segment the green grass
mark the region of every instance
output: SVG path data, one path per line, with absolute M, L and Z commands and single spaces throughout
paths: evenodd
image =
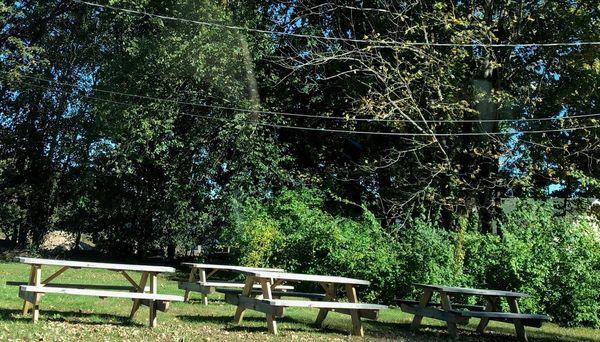
M 198 293 L 192 296 L 197 300 L 191 303 L 173 303 L 168 313 L 158 312 L 158 327 L 153 329 L 147 328 L 148 308 L 142 307 L 133 320 L 127 319 L 132 304 L 131 300 L 110 298 L 102 300 L 95 297 L 46 295 L 42 298 L 40 321 L 32 325 L 30 315 L 22 316 L 20 310 L 23 302 L 17 296 L 17 287 L 5 285 L 6 281 L 26 281 L 28 277 L 28 266 L 16 263 L 2 263 L 0 270 L 0 340 L 50 340 L 54 341 L 91 340 L 185 340 L 189 341 L 202 340 L 208 341 L 229 340 L 340 340 L 353 339 L 348 335 L 351 324 L 349 316 L 333 313 L 329 314 L 322 329 L 316 329 L 313 325 L 317 310 L 289 308 L 285 317 L 278 321 L 280 334 L 276 337 L 267 334 L 264 314 L 248 311 L 242 324 L 238 326 L 231 323 L 235 307 L 224 303 L 221 296 L 211 297 L 209 306 L 200 305 Z M 409 326 L 412 317 L 396 308 L 382 311 L 378 322 L 366 321 L 364 325 L 366 338 L 370 340 L 438 341 L 449 340 L 444 328 L 440 322 L 424 319 L 424 328 L 418 331 L 412 331 Z M 546 323 L 542 329 L 528 329 L 529 340 L 548 341 L 600 341 L 600 331 L 586 328 L 566 328 Z M 82 269 L 68 271 L 54 281 L 60 283 L 128 285 L 123 277 L 116 273 L 107 271 Z M 460 330 L 460 340 L 477 341 L 498 341 L 515 340 L 513 326 L 501 323 L 492 323 L 484 338 L 473 332 L 478 320 L 471 320 L 471 324 Z M 175 279 L 159 278 L 159 293 L 170 294 L 183 294 L 177 287 Z M 56 268 L 43 268 L 43 275 L 48 276 Z

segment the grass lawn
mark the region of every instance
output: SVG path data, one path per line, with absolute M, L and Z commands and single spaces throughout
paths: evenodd
M 280 334 L 276 337 L 266 334 L 266 322 L 263 314 L 248 311 L 241 326 L 231 324 L 235 307 L 223 302 L 220 296 L 211 297 L 209 306 L 200 305 L 198 293 L 192 296 L 197 301 L 190 303 L 173 303 L 167 313 L 158 312 L 158 327 L 153 329 L 147 327 L 148 309 L 142 305 L 133 321 L 127 319 L 132 304 L 131 300 L 110 298 L 102 300 L 94 297 L 50 295 L 43 296 L 40 307 L 41 312 L 39 324 L 32 324 L 30 315 L 21 316 L 22 301 L 17 297 L 18 287 L 5 285 L 6 281 L 27 281 L 29 268 L 19 263 L 1 263 L 0 268 L 0 340 L 70 341 L 75 340 L 185 340 L 189 341 L 202 340 L 208 341 L 225 340 L 343 340 L 352 338 L 349 334 L 351 324 L 349 315 L 330 313 L 325 321 L 323 329 L 316 329 L 312 324 L 317 314 L 316 310 L 288 308 L 285 318 L 278 320 Z M 449 340 L 445 330 L 440 322 L 424 319 L 424 328 L 417 332 L 410 330 L 411 315 L 404 314 L 398 308 L 382 311 L 378 322 L 366 321 L 364 325 L 367 340 L 438 341 Z M 565 328 L 546 323 L 542 329 L 527 329 L 530 340 L 547 341 L 600 341 L 600 330 L 581 328 Z M 123 277 L 116 273 L 107 271 L 82 269 L 67 271 L 53 282 L 60 283 L 128 285 Z M 477 341 L 498 341 L 515 340 L 513 326 L 501 323 L 491 323 L 488 333 L 482 337 L 473 332 L 478 320 L 473 319 L 468 327 L 460 329 L 460 340 Z M 175 279 L 159 278 L 159 293 L 183 295 L 183 291 L 178 290 Z M 43 278 L 59 268 L 43 267 Z

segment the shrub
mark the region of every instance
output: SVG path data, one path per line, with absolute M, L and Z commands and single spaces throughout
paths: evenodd
M 363 215 L 355 219 L 334 216 L 324 211 L 325 197 L 315 190 L 302 190 L 296 191 L 284 190 L 277 196 L 262 204 L 254 200 L 246 201 L 233 229 L 223 236 L 231 243 L 240 247 L 238 262 L 248 265 L 275 266 L 294 272 L 336 275 L 368 279 L 373 285 L 361 292 L 361 297 L 367 300 L 389 300 L 393 297 L 398 271 L 396 265 L 397 258 L 391 241 L 383 232 L 380 225 L 370 212 L 364 210 Z
M 576 220 L 570 216 L 557 216 L 551 203 L 525 201 L 518 204 L 517 209 L 505 215 L 500 225 L 503 232 L 503 239 L 496 236 L 486 236 L 473 232 L 468 233 L 466 245 L 465 270 L 467 282 L 475 286 L 521 291 L 531 296 L 521 301 L 522 311 L 541 312 L 551 315 L 555 322 L 572 325 L 600 326 L 600 243 L 595 236 L 592 228 L 586 220 Z
M 398 257 L 399 271 L 398 279 L 400 292 L 397 294 L 402 298 L 415 298 L 420 291 L 415 290 L 413 283 L 423 283 L 447 285 L 460 285 L 460 274 L 456 272 L 459 268 L 455 258 L 455 234 L 439 228 L 436 224 L 422 219 L 417 219 L 400 232 L 399 242 L 396 248 Z
M 327 204 L 325 197 L 315 190 L 302 189 L 297 191 L 285 190 L 266 201 L 248 200 L 241 205 L 232 224 L 223 237 L 239 247 L 238 263 L 255 266 L 278 266 L 294 272 L 339 275 L 370 280 L 373 285 L 361 292 L 362 299 L 391 303 L 394 297 L 418 298 L 413 283 L 427 283 L 520 291 L 531 295 L 521 301 L 522 311 L 549 314 L 557 324 L 600 326 L 600 240 L 595 229 L 588 221 L 570 216 L 557 216 L 551 204 L 528 201 L 518 203 L 516 209 L 506 214 L 499 223 L 503 236 L 481 234 L 471 227 L 454 233 L 441 228 L 435 219 L 416 218 L 404 226 L 394 238 L 387 235 L 370 212 L 365 208 L 360 216 L 352 218 L 333 215 L 324 210 Z

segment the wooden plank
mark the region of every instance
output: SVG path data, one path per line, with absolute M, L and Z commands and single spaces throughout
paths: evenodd
M 273 296 L 286 297 L 292 297 L 307 298 L 315 300 L 323 300 L 328 297 L 325 294 L 315 293 L 298 292 L 292 291 L 275 291 L 271 290 Z M 242 292 L 241 290 L 233 289 L 226 289 L 220 288 L 215 290 L 217 292 L 227 294 L 227 293 L 232 294 L 241 294 Z M 262 294 L 262 290 L 255 290 L 255 288 L 252 292 L 253 295 L 257 295 Z
M 207 278 L 205 269 L 201 268 L 199 270 L 199 281 L 205 283 L 207 280 Z M 207 294 L 202 293 L 202 300 L 205 306 L 209 305 L 208 304 L 208 298 Z
M 423 308 L 427 307 L 428 304 L 431 299 L 432 295 L 432 290 L 428 289 L 425 289 L 423 294 L 419 302 L 418 307 Z M 411 325 L 411 328 L 415 329 L 419 328 L 422 321 L 423 315 L 417 314 L 414 315 Z M 402 303 L 401 307 L 402 309 L 402 305 L 406 305 Z
M 217 272 L 220 270 L 218 269 L 212 269 L 207 275 L 206 277 L 208 278 L 212 276 Z
M 35 265 L 31 265 L 30 268 L 30 272 L 28 281 L 27 285 L 34 285 L 35 278 L 34 280 L 35 274 Z M 33 301 L 30 301 L 24 300 L 22 308 L 22 315 L 24 315 L 28 313 L 29 305 L 29 303 L 33 303 Z
M 90 289 L 111 290 L 132 291 L 136 291 L 137 289 L 131 286 L 123 285 L 86 284 L 76 284 L 54 283 L 43 285 L 46 287 L 58 287 L 71 288 Z M 29 285 L 27 282 L 7 281 L 5 285 L 12 286 L 18 286 Z M 146 287 L 146 291 L 150 288 Z
M 187 291 L 184 293 L 188 294 L 190 292 L 196 292 L 204 294 L 208 294 L 215 293 L 216 291 L 215 287 L 211 286 L 209 286 L 196 282 L 179 282 L 178 284 L 178 288 Z M 187 298 L 186 301 L 188 301 Z
M 499 302 L 500 298 L 493 296 L 485 296 L 486 302 L 486 306 L 485 311 L 497 311 L 498 309 Z M 476 330 L 478 333 L 483 334 L 489 322 L 489 318 L 481 318 Z
M 36 293 L 60 294 L 69 295 L 76 295 L 100 297 L 139 299 L 141 299 L 171 301 L 183 301 L 183 297 L 175 295 L 159 294 L 135 292 L 123 292 L 99 290 L 80 289 L 68 288 L 62 288 L 43 286 L 31 286 L 27 285 L 25 286 L 21 286 L 22 291 Z
M 255 281 L 254 277 L 250 276 L 247 276 L 246 279 L 244 288 L 240 297 L 245 297 L 247 298 L 251 296 L 251 294 Z M 237 308 L 234 317 L 234 323 L 236 324 L 240 324 L 243 319 L 244 312 L 245 310 L 245 306 L 243 306 L 241 301 Z
M 528 340 L 522 321 L 518 318 L 516 318 L 512 320 L 514 325 L 517 336 L 519 340 L 527 342 Z M 509 305 L 510 311 L 514 314 L 520 314 L 519 306 L 518 305 L 516 298 L 507 298 L 507 301 Z
M 364 331 L 361 320 L 358 310 L 349 310 L 352 321 L 352 332 L 354 336 L 364 337 Z M 345 287 L 346 292 L 349 303 L 353 303 L 354 304 L 358 303 L 358 297 L 356 292 L 356 288 L 351 284 L 346 284 Z
M 447 312 L 451 312 L 453 309 L 452 305 L 449 298 L 448 294 L 444 292 L 441 292 L 440 295 L 442 306 L 443 309 Z M 447 321 L 447 326 L 449 335 L 453 338 L 456 338 L 457 334 L 457 328 L 456 323 L 449 321 Z
M 534 320 L 549 321 L 550 317 L 546 315 L 536 314 L 517 313 L 509 312 L 498 312 L 480 311 L 474 312 L 476 311 L 461 311 L 460 314 L 465 317 L 489 318 L 508 319 L 529 319 Z
M 135 289 L 136 291 L 143 292 L 143 291 L 139 286 L 129 275 L 126 271 L 119 271 L 126 279 Z
M 349 315 L 354 311 L 358 311 L 359 316 L 362 318 L 369 319 L 375 321 L 379 319 L 379 310 L 367 310 L 363 309 L 361 310 L 339 309 L 331 309 L 330 311 L 336 312 L 343 315 Z
M 369 281 L 365 280 L 334 276 L 322 275 L 303 274 L 295 273 L 278 272 L 258 271 L 249 270 L 241 272 L 243 273 L 258 278 L 278 280 L 299 281 L 326 283 L 361 285 L 370 285 Z
M 149 327 L 153 328 L 156 327 L 157 323 L 156 312 L 156 307 L 154 299 L 150 299 L 149 302 Z M 150 281 L 150 292 L 153 296 L 157 294 L 157 274 L 155 273 L 150 273 L 149 277 Z
M 167 312 L 170 306 L 170 301 L 165 301 L 155 300 L 154 303 L 155 307 L 156 306 L 156 311 Z M 150 307 L 150 300 L 146 299 L 141 299 L 140 301 L 140 305 L 146 306 Z
M 149 274 L 147 272 L 143 272 L 140 278 L 140 281 L 138 287 L 138 291 L 136 292 L 140 293 L 145 292 L 140 289 L 145 289 L 148 277 Z M 140 304 L 139 300 L 135 300 L 132 306 L 132 309 L 130 315 L 130 319 L 132 319 L 139 308 Z
M 42 282 L 42 284 L 47 284 L 63 273 L 70 268 L 69 266 L 65 266 L 61 268 Z
M 197 267 L 192 267 L 189 274 L 188 279 L 188 284 L 194 283 L 196 278 L 196 274 L 198 269 Z M 189 302 L 191 289 L 188 287 L 181 287 L 181 283 L 180 281 L 178 288 L 181 289 L 185 289 L 184 298 L 184 302 Z
M 263 279 L 262 281 L 261 279 L 262 294 L 263 298 L 267 300 L 272 300 L 273 296 L 271 290 L 271 282 L 268 280 Z M 277 336 L 277 323 L 275 319 L 275 315 L 267 312 L 266 316 L 268 331 L 273 334 Z
M 401 310 L 410 314 L 419 315 L 423 317 L 427 317 L 444 321 L 450 321 L 460 325 L 464 325 L 468 324 L 469 318 L 461 316 L 458 311 L 447 312 L 433 307 L 425 307 L 413 306 L 402 304 L 401 306 Z
M 249 267 L 233 265 L 206 264 L 202 263 L 191 263 L 185 262 L 181 264 L 184 265 L 198 268 L 209 269 L 223 270 L 230 271 L 239 271 L 237 272 L 250 270 L 265 271 L 278 272 L 282 272 L 285 270 L 278 268 L 265 268 Z
M 179 282 L 179 289 L 190 289 L 190 291 L 205 293 L 204 291 L 208 291 L 207 294 L 214 293 L 216 288 L 237 288 L 242 289 L 246 285 L 242 283 L 222 282 L 218 282 L 212 281 L 202 282 L 196 281 L 198 282 Z M 275 287 L 276 290 L 293 290 L 295 286 L 284 285 L 280 285 Z M 254 284 L 253 289 L 261 289 L 260 284 Z M 209 291 L 208 288 L 213 288 Z
M 339 309 L 333 309 L 329 311 L 333 311 L 337 313 L 349 315 L 354 311 L 358 311 L 360 317 L 363 318 L 371 320 L 378 320 L 379 316 L 379 311 L 381 310 L 371 310 L 363 309 L 359 310 Z
M 478 305 L 464 304 L 457 304 L 453 303 L 452 306 L 456 309 L 464 309 L 476 311 L 481 311 L 485 310 L 485 306 Z M 413 305 L 418 305 L 419 301 L 410 300 L 406 300 L 396 299 L 395 302 L 400 305 L 402 304 Z M 426 305 L 429 307 L 442 307 L 441 303 L 437 302 L 430 302 Z
M 264 303 L 259 299 L 243 297 L 238 294 L 225 294 L 225 301 L 230 304 L 243 307 L 243 308 L 271 314 L 275 315 L 277 317 L 283 317 L 284 313 L 284 308 L 274 306 Z
M 20 289 L 18 294 L 20 298 L 29 303 L 33 303 L 35 302 L 36 294 L 33 292 L 27 292 Z
M 339 309 L 350 309 L 381 310 L 389 308 L 385 305 L 365 303 L 355 303 L 332 301 L 312 301 L 294 300 L 274 299 L 270 300 L 264 299 L 256 299 L 261 301 L 266 304 L 283 307 L 295 307 L 316 308 Z
M 37 322 L 39 318 L 39 304 L 41 296 L 40 293 L 35 293 L 35 298 L 33 304 L 33 323 Z M 36 265 L 35 269 L 34 286 L 32 287 L 37 287 L 42 288 L 41 279 L 42 274 L 40 265 Z M 22 288 L 20 288 L 25 291 L 27 290 Z
M 487 296 L 512 297 L 519 298 L 524 297 L 528 297 L 528 295 L 523 293 L 514 292 L 497 290 L 483 289 L 465 288 L 444 286 L 427 284 L 414 283 L 413 286 L 420 288 L 433 290 L 439 292 L 444 292 L 450 294 L 476 295 Z
M 65 266 L 75 268 L 90 268 L 112 270 L 118 270 L 131 271 L 144 272 L 167 273 L 174 273 L 176 270 L 172 267 L 145 265 L 126 264 L 108 263 L 86 262 L 62 260 L 19 257 L 18 259 L 21 263 L 37 265 L 42 265 Z
M 321 287 L 325 290 L 326 294 L 326 298 L 322 299 L 325 300 L 330 301 L 334 301 L 337 299 L 337 295 L 335 289 L 335 284 L 331 283 L 320 283 Z M 321 327 L 323 322 L 327 316 L 329 311 L 331 310 L 323 308 L 321 309 L 320 309 L 314 324 L 318 327 Z

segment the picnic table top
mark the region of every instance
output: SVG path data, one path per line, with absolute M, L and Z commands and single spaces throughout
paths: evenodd
M 87 262 L 64 260 L 47 259 L 23 257 L 18 257 L 19 262 L 34 265 L 47 265 L 68 267 L 77 268 L 90 268 L 123 271 L 149 272 L 156 273 L 174 273 L 176 268 L 170 267 L 145 265 L 125 264 L 109 263 Z
M 278 272 L 274 272 L 255 270 L 244 270 L 243 273 L 249 276 L 260 278 L 268 278 L 278 280 L 299 281 L 303 281 L 325 283 L 347 284 L 354 285 L 370 285 L 370 282 L 366 280 L 356 279 L 344 277 L 321 275 L 304 274 L 296 273 Z
M 276 272 L 284 272 L 284 269 L 274 268 L 265 268 L 249 267 L 233 265 L 229 265 L 209 264 L 199 263 L 183 262 L 182 265 L 205 269 L 213 269 L 226 270 L 237 271 L 254 270 L 258 270 Z
M 433 290 L 435 291 L 449 293 L 453 294 L 476 295 L 488 296 L 511 297 L 528 297 L 528 295 L 523 293 L 508 291 L 497 290 L 483 289 L 467 288 L 446 286 L 426 284 L 414 283 L 413 285 L 420 288 Z

